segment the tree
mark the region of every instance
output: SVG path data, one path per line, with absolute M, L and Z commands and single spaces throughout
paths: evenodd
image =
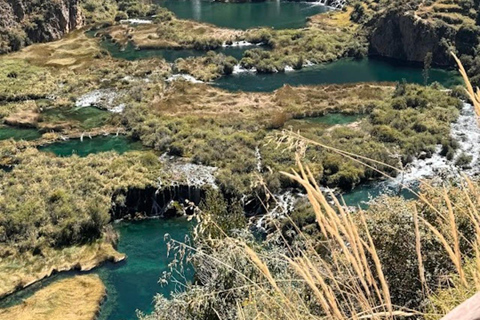
M 428 83 L 430 72 L 432 62 L 433 58 L 432 52 L 428 52 L 425 57 L 424 60 L 424 67 L 423 71 L 424 83 L 426 86 Z
M 223 238 L 224 234 L 231 235 L 231 232 L 236 229 L 243 229 L 246 225 L 246 218 L 242 207 L 238 200 L 234 200 L 230 203 L 228 203 L 220 192 L 216 190 L 208 190 L 204 201 L 199 205 L 204 214 L 209 215 L 212 219 L 207 221 L 215 221 L 208 224 L 204 230 L 204 235 L 214 238 Z

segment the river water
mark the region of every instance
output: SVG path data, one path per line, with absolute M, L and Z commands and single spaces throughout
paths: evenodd
M 360 60 L 344 59 L 336 62 L 307 67 L 297 71 L 283 72 L 271 74 L 259 74 L 251 72 L 243 72 L 219 78 L 213 83 L 218 87 L 232 91 L 269 92 L 279 88 L 286 84 L 294 86 L 304 85 L 341 84 L 363 82 L 398 82 L 404 80 L 410 83 L 415 83 L 424 84 L 424 79 L 421 68 L 414 67 L 392 61 L 386 61 L 375 59 L 364 59 Z M 456 72 L 439 69 L 431 69 L 430 74 L 429 83 L 438 82 L 446 87 L 461 84 L 460 78 Z
M 41 137 L 41 133 L 37 130 L 32 128 L 22 128 L 6 126 L 0 126 L 0 140 L 14 139 L 15 140 L 27 140 L 25 141 L 33 140 L 37 139 Z
M 98 320 L 105 320 L 134 319 L 136 309 L 149 314 L 153 309 L 152 299 L 158 292 L 168 297 L 173 291 L 184 289 L 180 286 L 176 285 L 172 282 L 165 286 L 159 285 L 159 280 L 164 272 L 169 272 L 168 264 L 172 261 L 173 257 L 167 255 L 167 244 L 164 238 L 165 234 L 178 241 L 185 242 L 192 226 L 185 218 L 163 220 L 153 219 L 134 222 L 122 222 L 115 224 L 115 229 L 120 233 L 120 240 L 118 246 L 118 251 L 127 254 L 126 262 L 115 265 L 109 264 L 94 271 L 99 274 L 107 288 L 108 296 L 106 303 L 102 307 Z M 191 281 L 193 277 L 193 268 L 188 264 L 184 275 Z M 177 279 L 182 280 L 178 275 Z
M 153 299 L 156 294 L 161 294 L 167 297 L 173 292 L 183 289 L 182 286 L 171 281 L 166 285 L 160 285 L 158 281 L 162 276 L 164 272 L 169 272 L 169 264 L 173 259 L 173 255 L 168 255 L 165 234 L 171 239 L 186 243 L 193 224 L 184 218 L 166 220 L 152 219 L 134 222 L 122 222 L 114 223 L 114 228 L 119 234 L 118 251 L 127 254 L 126 260 L 117 264 L 108 263 L 88 273 L 94 273 L 99 275 L 107 289 L 107 298 L 102 305 L 98 320 L 127 320 L 136 319 L 136 310 L 148 313 L 153 310 Z M 58 274 L 35 284 L 0 301 L 0 308 L 6 307 L 20 303 L 40 289 L 56 281 L 79 274 L 77 272 L 68 272 Z M 194 272 L 192 266 L 187 264 L 184 273 L 185 279 L 192 280 Z M 176 278 L 185 283 L 178 275 Z
M 57 142 L 39 147 L 40 151 L 53 153 L 58 156 L 68 156 L 77 155 L 81 157 L 84 157 L 90 154 L 100 153 L 101 152 L 114 151 L 120 154 L 128 151 L 137 150 L 145 150 L 141 142 L 133 140 L 124 136 L 118 136 L 110 135 L 108 136 L 98 136 L 90 138 L 84 136 L 83 141 L 80 139 L 73 139 L 66 141 Z
M 175 49 L 147 49 L 137 50 L 131 43 L 124 48 L 123 48 L 109 40 L 102 41 L 102 46 L 109 51 L 112 57 L 131 61 L 135 60 L 153 58 L 162 58 L 171 63 L 180 58 L 197 57 L 206 55 L 206 51 L 190 49 L 183 49 L 179 50 Z M 227 56 L 231 56 L 239 60 L 242 58 L 245 51 L 254 48 L 259 48 L 255 45 L 245 45 L 243 46 L 227 46 L 214 50 L 217 53 L 221 53 Z
M 327 7 L 313 3 L 294 1 L 290 2 L 275 0 L 277 1 L 267 1 L 240 3 L 227 3 L 197 0 L 155 0 L 154 2 L 166 8 L 175 13 L 178 18 L 195 20 L 212 24 L 222 27 L 237 29 L 245 29 L 263 26 L 279 29 L 296 28 L 300 28 L 306 25 L 307 18 L 313 15 L 329 11 Z

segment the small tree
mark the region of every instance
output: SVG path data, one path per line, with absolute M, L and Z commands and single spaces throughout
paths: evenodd
M 428 83 L 430 72 L 432 61 L 433 56 L 431 52 L 428 52 L 425 57 L 424 60 L 424 71 L 423 69 L 424 84 L 427 85 Z
M 241 204 L 236 199 L 229 204 L 218 190 L 208 190 L 204 201 L 199 205 L 204 214 L 209 215 L 211 220 L 207 219 L 206 221 L 212 221 L 206 225 L 202 235 L 213 238 L 223 238 L 225 234 L 231 235 L 232 230 L 245 228 L 246 224 L 246 218 Z

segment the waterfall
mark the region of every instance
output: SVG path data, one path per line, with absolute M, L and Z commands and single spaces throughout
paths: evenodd
M 457 121 L 451 124 L 451 137 L 458 142 L 459 146 L 452 160 L 447 160 L 447 158 L 440 155 L 441 145 L 437 146 L 436 151 L 431 158 L 423 159 L 416 159 L 410 164 L 407 167 L 404 174 L 395 179 L 397 183 L 402 179 L 407 185 L 420 179 L 428 178 L 432 178 L 439 175 L 445 178 L 454 178 L 459 177 L 461 173 L 471 176 L 478 174 L 480 170 L 479 166 L 480 140 L 480 130 L 475 113 L 474 108 L 471 104 L 464 103 Z M 472 160 L 468 169 L 462 169 L 454 164 L 462 154 L 470 156 Z
M 164 164 L 164 171 L 170 176 L 174 177 L 177 184 L 182 184 L 184 183 L 189 186 L 194 186 L 200 188 L 208 186 L 217 189 L 215 174 L 218 168 L 201 165 L 183 161 L 182 159 L 174 157 L 170 157 L 166 154 L 164 154 L 160 157 L 160 161 Z M 164 186 L 160 181 L 160 187 Z
M 178 80 L 182 80 L 193 83 L 203 83 L 203 81 L 197 79 L 190 75 L 186 74 L 174 74 L 165 80 L 168 82 L 170 82 Z
M 257 72 L 256 68 L 247 69 L 243 67 L 239 64 L 238 64 L 234 66 L 234 70 L 233 70 L 232 74 L 237 74 L 249 72 L 250 73 L 255 73 Z
M 307 195 L 299 193 L 288 190 L 281 193 L 273 195 L 274 197 L 274 204 L 273 208 L 269 209 L 266 214 L 259 217 L 252 217 L 251 222 L 257 232 L 268 233 L 269 230 L 274 229 L 270 223 L 274 220 L 279 220 L 286 217 L 288 215 L 294 210 L 297 202 Z
M 88 107 L 96 107 L 103 108 L 115 113 L 121 113 L 125 107 L 124 103 L 116 106 L 115 101 L 125 95 L 125 91 L 119 91 L 109 88 L 111 89 L 100 89 L 91 91 L 77 98 L 75 105 L 77 108 Z
M 340 10 L 344 8 L 347 2 L 347 0 L 317 0 L 315 3 L 315 4 L 329 7 L 335 9 Z
M 130 24 L 134 25 L 147 24 L 152 24 L 153 22 L 152 20 L 140 19 L 126 19 L 124 20 L 120 20 L 120 23 L 123 24 Z
M 225 41 L 222 45 L 222 47 L 242 47 L 257 46 L 260 44 L 256 44 L 246 41 L 243 40 L 239 41 L 234 41 L 229 44 L 226 42 Z M 262 45 L 261 43 L 260 45 Z
M 202 4 L 201 0 L 195 0 L 191 2 L 192 5 L 192 9 L 193 15 L 194 20 L 201 20 L 202 12 L 201 8 Z

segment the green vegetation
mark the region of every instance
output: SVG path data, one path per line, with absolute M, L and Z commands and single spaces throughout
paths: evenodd
M 154 185 L 160 171 L 160 165 L 155 156 L 149 153 L 133 153 L 122 156 L 110 153 L 82 158 L 77 157 L 59 158 L 46 155 L 34 149 L 29 149 L 16 155 L 17 164 L 12 175 L 1 173 L 2 177 L 0 204 L 2 214 L 0 222 L 0 233 L 2 256 L 12 251 L 32 251 L 41 252 L 44 247 L 60 247 L 86 243 L 100 237 L 104 228 L 110 220 L 111 197 L 114 191 L 134 187 L 144 187 L 148 185 Z
M 297 153 L 309 167 L 312 176 L 309 183 L 347 190 L 364 182 L 382 178 L 381 171 L 392 176 L 416 157 L 430 157 L 441 144 L 443 155 L 452 160 L 459 143 L 449 138 L 451 122 L 457 119 L 461 105 L 459 91 L 446 92 L 437 84 L 430 86 L 373 83 L 303 87 L 285 86 L 271 93 L 227 92 L 205 84 L 192 84 L 185 81 L 164 81 L 174 70 L 207 81 L 232 72 L 237 60 L 211 51 L 201 57 L 178 59 L 173 67 L 159 59 L 127 61 L 113 59 L 99 45 L 99 40 L 75 31 L 61 41 L 31 46 L 0 60 L 0 119 L 4 124 L 36 128 L 44 134 L 34 141 L 0 141 L 0 165 L 13 166 L 10 172 L 0 170 L 0 297 L 54 273 L 79 268 L 86 271 L 105 261 L 124 259 L 113 249 L 117 238 L 110 225 L 112 206 L 125 200 L 124 193 L 133 189 L 157 188 L 159 180 L 168 182 L 179 177 L 168 176 L 158 158 L 160 153 L 184 158 L 192 163 L 218 167 L 216 182 L 220 190 L 210 190 L 200 207 L 193 259 L 198 282 L 169 300 L 158 296 L 154 313 L 145 319 L 198 318 L 252 319 L 256 317 L 304 319 L 324 316 L 336 310 L 336 318 L 355 318 L 356 313 L 368 313 L 378 304 L 387 309 L 397 305 L 432 313 L 442 309 L 449 292 L 439 281 L 449 276 L 461 290 L 456 300 L 470 292 L 462 275 L 454 275 L 459 269 L 430 225 L 440 232 L 468 265 L 473 261 L 478 225 L 476 189 L 425 187 L 421 190 L 430 203 L 383 197 L 365 212 L 345 213 L 340 206 L 333 208 L 318 193 L 312 207 L 304 201 L 298 205 L 292 215 L 272 222 L 279 229 L 264 242 L 253 240 L 239 199 L 255 200 L 269 206 L 270 194 L 301 185 L 313 192 L 301 179 L 279 173 L 295 166 Z M 142 1 L 87 0 L 80 3 L 89 25 L 110 26 L 98 33 L 122 46 L 130 43 L 139 48 L 183 48 L 209 50 L 239 39 L 266 45 L 269 50 L 255 49 L 246 51 L 239 64 L 266 73 L 285 70 L 287 66 L 299 69 L 308 63 L 330 62 L 345 56 L 362 57 L 367 53 L 369 29 L 379 16 L 392 9 L 385 1 L 358 3 L 344 11 L 312 17 L 306 28 L 295 30 L 258 29 L 242 31 L 224 29 L 192 21 L 178 20 L 173 14 Z M 77 138 L 85 131 L 91 134 L 122 132 L 153 150 L 117 154 L 112 152 L 62 158 L 36 150 L 38 146 L 63 138 Z M 476 40 L 475 9 L 465 1 L 457 5 L 433 0 L 428 3 L 409 3 L 423 19 L 447 25 L 463 40 L 455 42 L 460 53 L 472 54 L 460 47 L 461 42 Z M 114 92 L 113 102 L 96 101 L 96 108 L 73 109 L 80 97 L 93 92 Z M 350 115 L 355 121 L 328 125 L 307 120 L 329 114 Z M 134 26 L 112 22 L 157 13 L 153 24 Z M 336 148 L 378 161 L 369 167 L 340 155 Z M 461 153 L 456 159 L 457 167 L 469 167 L 473 158 Z M 426 79 L 435 60 L 434 54 L 423 59 Z M 101 110 L 121 105 L 125 107 L 118 115 Z M 456 214 L 451 222 L 448 199 L 454 199 Z M 303 134 L 303 140 L 286 138 L 290 130 Z M 418 238 L 422 238 L 422 259 L 416 260 Z M 424 224 L 419 228 L 414 222 L 418 212 Z M 326 280 L 311 274 L 312 270 L 321 270 Z M 420 281 L 417 273 L 423 262 L 424 278 Z M 320 297 L 328 297 L 330 307 L 326 309 Z M 171 245 L 186 254 L 177 242 Z M 435 295 L 424 295 L 427 286 Z M 456 241 L 456 231 L 463 235 Z
M 0 255 L 2 259 L 0 266 L 0 297 L 50 275 L 56 271 L 67 271 L 77 267 L 87 271 L 107 260 L 118 261 L 124 258 L 111 247 L 115 242 L 116 236 L 109 225 L 113 193 L 133 188 L 143 188 L 156 185 L 157 179 L 161 174 L 161 165 L 156 155 L 148 152 L 132 152 L 121 155 L 111 152 L 81 158 L 77 156 L 62 158 L 48 155 L 33 148 L 24 149 L 23 142 L 4 141 L 1 146 L 3 162 L 10 161 L 14 162 L 13 174 L 0 171 L 1 183 L 0 209 L 3 213 L 0 217 Z
M 315 63 L 330 62 L 343 57 L 364 57 L 366 53 L 366 39 L 363 34 L 358 32 L 359 25 L 349 20 L 349 12 L 339 12 L 322 15 L 312 18 L 307 28 L 302 29 L 276 30 L 266 28 L 254 29 L 243 31 L 224 29 L 193 21 L 178 20 L 171 12 L 160 8 L 153 24 L 136 26 L 118 25 L 107 28 L 102 34 L 122 46 L 126 46 L 130 42 L 139 49 L 161 49 L 168 48 L 210 50 L 218 48 L 224 43 L 228 44 L 234 41 L 244 40 L 266 46 L 270 50 L 254 49 L 246 51 L 240 63 L 245 68 L 255 68 L 260 72 L 270 73 L 284 70 L 288 66 L 300 70 L 306 62 Z M 191 58 L 177 62 L 176 67 L 183 72 L 187 72 L 195 77 L 206 80 L 210 80 L 222 75 L 230 74 L 232 70 L 233 59 L 209 54 L 205 57 Z M 216 68 L 213 64 L 220 64 Z
M 153 24 L 144 24 L 136 26 L 126 25 L 113 25 L 100 33 L 122 46 L 126 46 L 130 42 L 136 47 L 140 49 L 160 49 L 169 48 L 207 50 L 212 50 L 218 48 L 225 42 L 237 40 L 241 40 L 243 35 L 243 31 L 221 28 L 211 25 L 189 20 L 182 20 L 178 19 L 170 12 L 163 8 L 159 8 L 158 13 Z
M 307 177 L 291 176 L 308 190 L 311 199 L 297 206 L 297 212 L 292 214 L 293 221 L 288 218 L 280 219 L 284 226 L 260 243 L 256 242 L 244 232 L 238 231 L 225 238 L 208 210 L 200 212 L 195 242 L 196 250 L 190 253 L 195 264 L 199 283 L 189 285 L 185 292 L 175 294 L 171 300 L 157 295 L 155 313 L 141 318 L 150 320 L 165 319 L 172 315 L 181 318 L 227 317 L 249 319 L 259 315 L 298 319 L 318 319 L 335 312 L 333 319 L 345 319 L 359 314 L 380 312 L 376 319 L 395 319 L 399 315 L 413 315 L 420 319 L 438 319 L 476 291 L 475 279 L 478 275 L 478 257 L 475 253 L 479 246 L 475 240 L 478 235 L 478 186 L 467 180 L 467 186 L 451 186 L 445 188 L 427 183 L 422 186 L 422 199 L 410 201 L 394 197 L 380 197 L 367 211 L 348 212 L 339 205 L 332 206 Z M 183 245 L 173 242 L 172 246 L 185 253 Z M 307 217 L 303 220 L 298 218 L 300 211 Z M 394 316 L 384 316 L 392 311 Z M 328 304 L 322 298 L 328 296 Z
M 249 30 L 245 37 L 248 42 L 261 43 L 272 49 L 268 51 L 257 49 L 247 51 L 240 62 L 244 67 L 249 68 L 255 67 L 260 72 L 270 73 L 283 70 L 287 65 L 296 69 L 300 69 L 308 62 L 316 64 L 326 62 L 331 62 L 343 57 L 354 57 L 358 58 L 365 57 L 367 52 L 367 41 L 360 29 L 358 24 L 349 21 L 349 11 L 324 14 L 312 17 L 306 29 L 273 30 L 266 28 Z
M 175 61 L 174 70 L 180 73 L 186 73 L 191 75 L 198 80 L 209 82 L 222 75 L 228 75 L 232 73 L 235 65 L 237 64 L 237 60 L 232 57 L 228 57 L 223 54 L 218 54 L 210 50 L 205 56 L 197 57 L 191 57 L 184 59 L 180 58 Z
M 1 60 L 0 77 L 0 101 L 7 100 L 19 100 L 45 98 L 53 92 L 56 88 L 55 82 L 59 80 L 47 69 L 31 65 L 24 61 L 3 59 Z
M 148 15 L 154 15 L 157 9 L 155 5 L 151 5 L 151 1 L 143 0 L 98 0 L 81 0 L 82 11 L 86 18 L 88 25 L 94 24 L 101 25 L 111 24 L 115 21 L 131 18 L 140 17 L 144 17 Z
M 352 125 L 329 128 L 313 125 L 303 129 L 302 133 L 332 147 L 371 157 L 395 167 L 407 164 L 424 151 L 429 156 L 449 133 L 450 123 L 458 117 L 459 100 L 439 91 L 435 88 L 400 84 L 396 90 L 387 86 L 381 87 L 372 85 L 283 88 L 271 94 L 253 94 L 229 93 L 204 86 L 195 86 L 179 82 L 172 91 L 156 104 L 146 106 L 145 102 L 157 100 L 158 92 L 143 88 L 143 99 L 125 112 L 124 119 L 130 129 L 146 145 L 162 152 L 191 158 L 193 162 L 220 167 L 218 179 L 225 193 L 247 193 L 256 174 L 255 147 L 259 147 L 265 167 L 275 172 L 288 169 L 294 162 L 293 154 L 277 149 L 275 143 L 266 143 L 281 129 L 288 129 L 284 124 L 287 119 L 294 117 L 316 116 L 330 112 L 339 112 L 367 114 L 365 119 Z M 341 160 L 339 156 L 320 148 L 307 149 L 306 159 L 315 159 L 314 173 L 319 181 L 326 185 L 348 189 L 362 182 L 380 177 L 376 171 L 350 161 Z M 274 191 L 289 184 L 275 173 L 264 172 L 267 185 Z M 190 108 L 193 103 L 199 106 L 193 113 Z M 392 175 L 396 174 L 392 169 L 382 168 Z

